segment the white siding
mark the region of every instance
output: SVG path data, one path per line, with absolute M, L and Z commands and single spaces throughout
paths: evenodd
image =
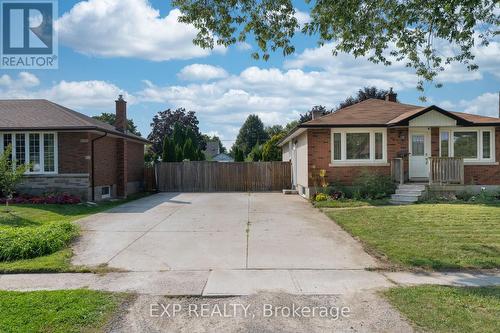
M 290 144 L 287 141 L 282 147 L 282 161 L 287 162 L 291 160 Z
M 303 134 L 296 138 L 297 142 L 296 146 L 297 154 L 297 184 L 307 188 L 308 186 L 308 151 L 307 136 L 307 132 L 303 133 Z
M 409 125 L 411 127 L 427 127 L 448 126 L 456 126 L 456 120 L 446 116 L 436 111 L 432 110 L 414 119 L 410 120 Z

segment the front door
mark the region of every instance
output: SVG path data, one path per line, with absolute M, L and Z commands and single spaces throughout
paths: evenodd
M 429 129 L 410 129 L 409 134 L 409 175 L 410 179 L 415 179 L 428 178 L 429 172 L 429 164 L 426 158 L 430 157 L 431 143 L 431 134 Z

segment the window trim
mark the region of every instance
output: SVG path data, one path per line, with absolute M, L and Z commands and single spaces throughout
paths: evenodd
M 111 186 L 109 185 L 104 185 L 106 186 L 101 186 L 101 199 L 107 199 L 111 198 Z M 102 190 L 105 188 L 109 189 L 108 190 L 108 194 L 102 194 Z
M 449 132 L 448 157 L 454 157 L 454 150 L 455 138 L 454 134 L 457 132 L 476 132 L 478 137 L 477 140 L 477 150 L 478 158 L 464 158 L 464 162 L 473 164 L 476 163 L 496 163 L 496 156 L 495 137 L 496 133 L 494 127 L 463 127 L 453 128 L 446 127 L 440 128 L 439 135 L 439 156 L 442 156 L 441 139 L 441 132 Z M 483 158 L 483 132 L 490 132 L 490 158 Z
M 332 128 L 330 135 L 330 166 L 365 165 L 383 165 L 387 164 L 387 128 Z M 347 159 L 347 147 L 346 134 L 348 133 L 369 133 L 370 137 L 370 159 Z M 341 160 L 334 160 L 334 140 L 333 142 L 334 133 L 340 133 L 341 137 Z M 382 159 L 375 159 L 375 133 L 382 133 Z
M 32 171 L 28 170 L 24 173 L 27 175 L 53 175 L 58 174 L 58 137 L 57 132 L 38 131 L 17 131 L 15 132 L 0 132 L 0 153 L 3 153 L 4 149 L 4 134 L 11 134 L 13 139 L 12 140 L 12 157 L 15 161 L 16 157 L 16 143 L 15 136 L 18 134 L 24 134 L 25 138 L 24 140 L 25 144 L 25 161 L 29 163 L 30 159 L 30 145 L 29 138 L 30 134 L 38 134 L 39 138 L 39 147 L 40 167 L 40 171 Z M 45 169 L 44 134 L 54 134 L 54 171 L 46 172 Z

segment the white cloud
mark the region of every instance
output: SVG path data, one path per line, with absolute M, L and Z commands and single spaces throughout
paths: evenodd
M 298 23 L 301 27 L 306 23 L 310 22 L 311 19 L 309 13 L 301 11 L 297 9 L 295 11 L 295 18 L 297 19 Z
M 61 42 L 84 54 L 107 57 L 132 57 L 146 59 L 154 61 L 164 61 L 174 59 L 187 59 L 209 55 L 212 51 L 193 45 L 192 40 L 198 31 L 192 26 L 177 21 L 181 11 L 177 9 L 171 10 L 167 16 L 161 17 L 159 11 L 151 6 L 147 0 L 90 0 L 78 2 L 69 12 L 63 14 L 56 24 Z M 218 47 L 214 49 L 219 52 L 225 52 L 225 48 Z
M 462 99 L 457 102 L 447 101 L 440 103 L 443 107 L 450 110 L 474 114 L 499 118 L 499 97 L 498 93 L 484 93 L 471 100 L 466 100 Z
M 126 99 L 131 103 L 134 103 L 134 97 L 123 91 L 115 85 L 109 82 L 93 80 L 89 81 L 60 81 L 47 88 L 39 88 L 40 80 L 33 74 L 26 72 L 20 72 L 17 78 L 13 78 L 7 75 L 0 76 L 0 98 L 36 98 L 47 99 L 61 104 L 70 108 L 78 109 L 83 108 L 103 109 L 106 108 L 113 109 L 114 101 L 119 94 L 124 94 Z
M 252 45 L 246 42 L 237 42 L 236 44 L 236 48 L 240 51 L 247 51 L 252 49 Z
M 228 73 L 222 68 L 218 66 L 214 66 L 205 64 L 192 64 L 187 66 L 186 66 L 177 74 L 180 79 L 184 80 L 195 81 L 199 80 L 202 81 L 206 81 L 208 80 L 224 78 L 228 76 Z

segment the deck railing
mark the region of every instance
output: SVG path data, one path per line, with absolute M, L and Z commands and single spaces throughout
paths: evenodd
M 427 161 L 430 163 L 429 170 L 429 184 L 448 184 L 453 183 L 460 184 L 464 184 L 464 162 L 463 158 L 447 157 L 429 157 Z
M 405 180 L 404 167 L 404 162 L 402 158 L 395 158 L 391 160 L 391 177 L 394 182 L 398 183 L 403 184 Z

